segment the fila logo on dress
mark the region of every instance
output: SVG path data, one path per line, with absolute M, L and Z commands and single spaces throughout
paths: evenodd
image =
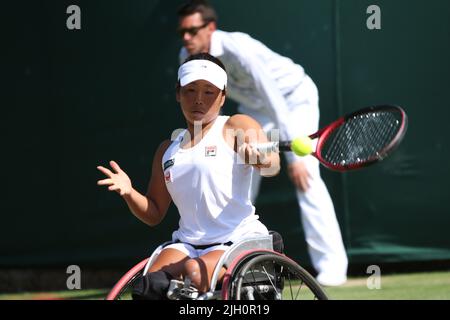
M 205 157 L 215 157 L 217 153 L 217 147 L 215 146 L 206 146 L 205 149 Z

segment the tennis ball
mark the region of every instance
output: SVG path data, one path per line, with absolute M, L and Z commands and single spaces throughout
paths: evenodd
M 304 137 L 295 138 L 291 143 L 291 149 L 296 155 L 301 156 L 305 156 L 311 154 L 313 151 L 312 141 L 308 136 L 304 136 Z

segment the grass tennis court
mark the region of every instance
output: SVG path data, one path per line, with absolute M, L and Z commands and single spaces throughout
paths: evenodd
M 345 286 L 334 288 L 327 288 L 326 291 L 332 299 L 345 300 L 394 300 L 398 299 L 409 300 L 417 299 L 424 300 L 450 300 L 450 272 L 432 272 L 430 273 L 416 273 L 396 275 L 388 275 L 382 276 L 381 283 L 381 289 L 375 289 L 369 290 L 366 284 L 367 278 L 351 278 Z
M 446 272 L 439 272 L 419 273 L 384 275 L 381 279 L 381 289 L 368 289 L 366 284 L 367 278 L 350 278 L 346 285 L 339 287 L 325 289 L 331 299 L 338 300 L 394 300 L 398 299 L 403 300 L 450 300 L 450 271 Z M 92 290 L 83 290 L 37 293 L 0 294 L 0 300 L 26 300 L 67 299 L 104 299 L 108 290 L 104 289 Z

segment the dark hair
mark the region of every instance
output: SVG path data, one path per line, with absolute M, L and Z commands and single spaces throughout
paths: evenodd
M 224 65 L 221 60 L 215 57 L 208 53 L 200 53 L 189 56 L 182 64 L 183 64 L 193 60 L 207 60 L 212 62 L 216 64 L 220 67 L 226 72 L 226 69 Z M 176 85 L 176 89 L 179 90 L 180 86 L 180 81 L 177 81 Z M 221 93 L 226 94 L 226 89 L 223 89 Z
M 200 13 L 202 17 L 204 23 L 217 22 L 218 18 L 216 13 L 214 9 L 210 3 L 206 0 L 190 0 L 184 4 L 180 6 L 177 12 L 179 19 L 196 13 Z

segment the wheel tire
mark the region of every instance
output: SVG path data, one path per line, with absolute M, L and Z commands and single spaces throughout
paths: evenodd
M 136 265 L 125 274 L 116 284 L 111 290 L 107 296 L 105 300 L 120 300 L 124 293 L 129 289 L 130 289 L 137 277 L 141 275 L 149 259 L 147 258 L 142 261 Z
M 255 249 L 257 250 L 251 250 L 244 252 L 233 260 L 226 272 L 223 278 L 222 284 L 221 295 L 221 300 L 234 300 L 233 291 L 234 293 L 233 286 L 233 281 L 232 281 L 235 277 L 237 273 L 244 264 L 252 258 L 256 257 L 256 256 L 272 252 L 268 250 L 261 250 Z
M 280 290 L 287 289 L 282 293 L 288 296 L 289 292 L 294 299 L 292 288 L 293 284 L 296 292 L 295 299 L 299 298 L 300 289 L 306 288 L 307 292 L 306 296 L 319 300 L 328 300 L 326 293 L 312 276 L 303 268 L 294 261 L 284 255 L 273 252 L 255 256 L 249 260 L 238 269 L 232 281 L 233 285 L 231 286 L 235 292 L 231 292 L 231 297 L 237 300 L 245 300 L 242 295 L 243 283 L 247 287 L 257 288 L 257 281 L 252 285 L 244 282 L 246 280 L 263 276 L 267 277 L 266 287 L 273 287 L 274 290 L 277 290 L 276 286 L 277 282 L 281 282 L 282 289 L 277 288 Z M 273 271 L 276 275 L 271 274 L 271 265 L 273 270 L 281 270 L 279 271 Z M 292 282 L 291 276 L 295 278 L 297 282 Z M 263 296 L 261 292 L 257 292 L 258 296 Z M 289 282 L 289 286 L 286 286 L 286 282 Z M 285 278 L 288 274 L 289 279 Z

